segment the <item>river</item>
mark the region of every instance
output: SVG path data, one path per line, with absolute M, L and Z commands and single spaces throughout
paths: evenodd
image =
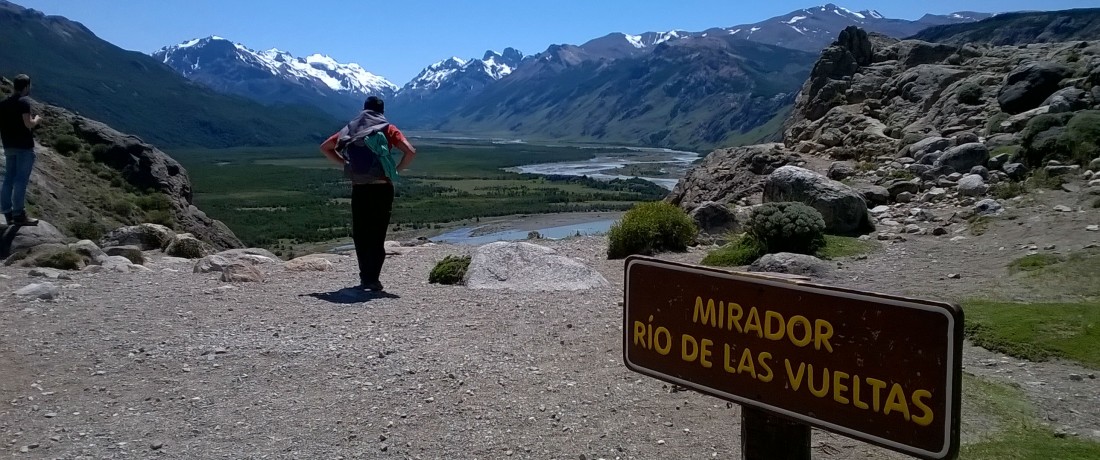
M 540 163 L 509 168 L 506 171 L 530 174 L 547 175 L 586 176 L 600 180 L 626 179 L 637 177 L 657 184 L 671 191 L 696 160 L 701 157 L 699 153 L 656 148 L 614 147 L 587 147 L 602 150 L 596 157 L 585 161 L 570 162 Z M 639 174 L 627 174 L 632 170 L 639 171 Z

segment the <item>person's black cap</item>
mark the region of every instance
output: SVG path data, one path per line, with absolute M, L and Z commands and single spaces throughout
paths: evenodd
M 364 110 L 369 110 L 374 111 L 380 113 L 384 113 L 384 101 L 380 98 L 376 96 L 369 96 L 364 103 Z

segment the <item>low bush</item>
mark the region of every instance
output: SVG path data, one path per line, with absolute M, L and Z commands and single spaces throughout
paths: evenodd
M 962 84 L 957 93 L 957 98 L 959 102 L 969 105 L 976 105 L 982 102 L 983 90 L 978 84 L 971 82 Z
M 471 260 L 471 256 L 447 256 L 435 265 L 431 271 L 429 277 L 429 282 L 433 284 L 455 285 L 463 283 L 464 278 L 468 269 Z
M 625 213 L 621 221 L 613 225 L 608 234 L 609 244 L 608 259 L 618 259 L 637 254 L 651 254 L 667 251 L 683 251 L 694 242 L 698 231 L 690 217 L 681 208 L 665 202 L 651 202 L 638 204 Z
M 731 267 L 748 265 L 751 264 L 766 253 L 766 248 L 752 236 L 748 234 L 742 234 L 731 242 L 711 252 L 703 259 L 701 263 L 708 266 Z
M 767 203 L 755 209 L 748 223 L 749 234 L 766 248 L 767 253 L 789 252 L 812 255 L 825 244 L 824 234 L 825 223 L 821 214 L 813 208 L 805 204 L 796 202 L 780 202 L 776 203 Z
M 56 251 L 41 255 L 34 262 L 34 266 L 66 270 L 78 270 L 84 267 L 85 262 L 83 256 L 71 249 L 63 249 Z
M 85 220 L 83 221 L 77 221 L 73 222 L 68 225 L 68 234 L 73 237 L 79 240 L 85 240 L 98 241 L 104 236 L 105 228 L 100 224 L 92 220 Z
M 80 151 L 83 145 L 80 139 L 72 135 L 65 134 L 59 136 L 53 140 L 53 149 L 62 155 L 69 156 Z
M 1027 192 L 1027 187 L 1021 182 L 1003 181 L 991 186 L 990 190 L 990 194 L 995 197 L 1002 200 L 1010 199 L 1022 195 Z

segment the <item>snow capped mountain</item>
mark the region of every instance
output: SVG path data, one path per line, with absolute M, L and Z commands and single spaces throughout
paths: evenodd
M 916 21 L 885 18 L 880 12 L 873 10 L 854 11 L 831 3 L 795 11 L 754 24 L 739 25 L 723 29 L 710 29 L 702 35 L 726 34 L 758 42 L 807 51 L 817 52 L 835 40 L 840 31 L 849 26 L 856 25 L 869 31 L 878 32 L 898 38 L 908 37 L 928 27 L 936 25 L 978 21 L 992 16 L 984 13 L 962 12 L 945 15 L 927 15 Z
M 522 53 L 512 48 L 507 48 L 501 53 L 487 51 L 482 59 L 464 59 L 453 57 L 430 65 L 402 88 L 401 92 L 421 92 L 438 90 L 444 86 L 453 85 L 456 81 L 473 79 L 481 82 L 498 80 L 510 74 L 524 58 Z
M 392 96 L 398 89 L 396 85 L 354 63 L 341 63 L 326 55 L 315 54 L 304 57 L 296 57 L 287 52 L 276 49 L 257 51 L 218 36 L 210 36 L 163 48 L 152 55 L 188 78 L 222 92 L 241 95 L 270 104 L 306 104 L 315 105 L 329 112 L 343 116 L 356 107 L 361 107 L 362 101 L 368 95 Z

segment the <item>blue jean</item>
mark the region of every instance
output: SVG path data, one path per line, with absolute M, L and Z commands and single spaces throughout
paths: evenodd
M 23 214 L 25 210 L 25 200 L 27 187 L 36 157 L 33 149 L 5 149 L 5 169 L 3 183 L 0 189 L 0 213 L 6 214 L 11 213 L 15 215 Z

